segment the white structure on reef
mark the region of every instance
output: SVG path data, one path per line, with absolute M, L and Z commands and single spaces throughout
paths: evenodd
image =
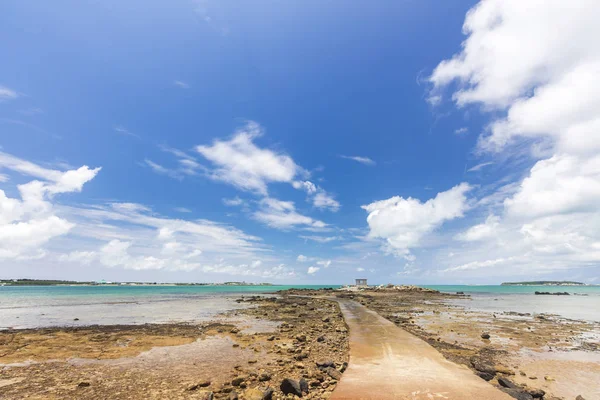
M 358 287 L 364 287 L 368 286 L 367 281 L 367 279 L 355 279 L 356 285 Z

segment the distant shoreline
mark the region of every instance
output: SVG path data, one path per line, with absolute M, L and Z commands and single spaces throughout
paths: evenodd
M 217 283 L 178 283 L 144 282 L 123 282 L 101 281 L 94 282 L 92 281 L 82 281 L 53 280 L 19 279 L 5 279 L 0 281 L 0 286 L 154 286 L 152 287 L 159 286 L 275 286 L 274 284 L 270 283 L 229 282 Z
M 568 281 L 525 281 L 521 282 L 503 282 L 500 286 L 593 286 L 582 282 Z

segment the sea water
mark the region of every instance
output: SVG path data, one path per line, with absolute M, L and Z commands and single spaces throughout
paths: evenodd
M 438 285 L 425 287 L 449 293 L 463 292 L 470 296 L 467 298 L 451 300 L 450 303 L 473 310 L 498 313 L 508 311 L 523 313 L 539 314 L 543 313 L 559 315 L 564 318 L 600 322 L 600 286 L 548 286 L 542 285 L 528 286 L 506 285 Z M 535 295 L 535 291 L 542 292 L 566 292 L 570 295 Z
M 106 285 L 90 286 L 76 285 L 78 286 L 0 286 L 0 329 L 15 329 L 57 326 L 106 325 L 118 324 L 171 323 L 203 322 L 214 318 L 217 314 L 245 306 L 234 301 L 241 296 L 272 292 L 293 288 L 307 288 L 340 287 L 335 285 L 317 286 L 189 286 L 182 285 L 174 286 L 110 286 Z
M 0 286 L 0 329 L 60 326 L 160 323 L 201 322 L 214 318 L 217 314 L 245 306 L 234 301 L 241 296 L 273 292 L 292 288 L 307 288 L 340 287 L 335 285 L 311 286 L 293 285 L 277 286 L 115 286 Z M 568 318 L 600 322 L 600 286 L 515 286 L 440 285 L 427 287 L 449 293 L 462 292 L 471 296 L 450 301 L 454 304 L 476 310 L 491 312 L 512 311 L 526 313 L 542 313 L 555 314 Z M 557 292 L 570 292 L 569 296 L 534 295 L 534 291 Z

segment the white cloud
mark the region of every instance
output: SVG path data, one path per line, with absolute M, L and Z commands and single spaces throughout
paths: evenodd
M 464 127 L 462 127 L 457 129 L 453 132 L 457 135 L 460 136 L 466 135 L 468 132 L 468 128 Z
M 334 241 L 341 240 L 344 239 L 340 236 L 332 236 L 328 237 L 324 236 L 308 235 L 309 236 L 303 235 L 301 235 L 298 237 L 308 240 L 314 241 L 320 243 L 328 243 Z
M 316 208 L 323 209 L 327 209 L 334 212 L 338 211 L 340 207 L 340 203 L 336 200 L 329 194 L 322 190 L 321 190 L 313 197 L 313 204 Z
M 94 261 L 98 256 L 97 252 L 93 251 L 73 251 L 66 254 L 59 255 L 59 261 L 64 262 L 69 262 L 79 264 L 88 265 Z
M 173 169 L 168 168 L 149 159 L 145 159 L 142 165 L 150 167 L 154 172 L 158 174 L 167 176 L 174 179 L 181 180 L 184 178 L 180 171 Z
M 11 89 L 4 86 L 0 85 L 0 101 L 6 100 L 10 100 L 15 99 L 19 97 L 19 94 L 15 91 Z
M 0 189 L 0 258 L 10 258 L 17 259 L 25 257 L 34 250 L 41 254 L 45 251 L 40 248 L 53 239 L 66 234 L 75 226 L 72 222 L 55 215 L 52 204 L 49 200 L 56 194 L 72 192 L 80 192 L 84 184 L 93 179 L 101 168 L 89 169 L 86 165 L 76 170 L 62 171 L 47 169 L 5 153 L 0 153 L 0 168 L 7 168 L 23 174 L 43 179 L 43 181 L 35 180 L 28 183 L 17 185 L 21 200 L 8 197 L 4 191 Z
M 358 156 L 354 156 L 340 155 L 341 158 L 352 160 L 365 165 L 373 166 L 377 163 L 368 157 Z
M 238 129 L 231 139 L 225 141 L 215 140 L 211 146 L 203 145 L 197 146 L 196 150 L 215 165 L 214 169 L 209 172 L 209 176 L 214 179 L 229 183 L 243 190 L 256 192 L 262 195 L 267 195 L 267 184 L 276 182 L 293 183 L 296 175 L 305 172 L 293 160 L 290 156 L 271 150 L 257 147 L 253 140 L 263 135 L 263 131 L 259 124 L 250 121 L 245 127 Z
M 174 83 L 174 85 L 180 88 L 185 89 L 189 89 L 191 86 L 187 83 L 183 81 L 179 80 L 176 80 L 172 83 Z
M 137 137 L 135 138 L 140 138 L 140 136 L 130 131 L 124 127 L 120 125 L 119 125 L 114 128 L 114 129 L 117 133 L 128 136 Z
M 260 209 L 253 214 L 255 219 L 271 227 L 279 229 L 289 229 L 299 227 L 306 229 L 321 230 L 326 229 L 327 225 L 323 222 L 301 214 L 296 211 L 294 203 L 290 201 L 282 201 L 277 199 L 266 197 L 260 201 Z
M 317 264 L 325 268 L 327 268 L 331 265 L 332 261 L 330 260 L 320 260 L 322 261 L 317 261 Z
M 320 268 L 318 267 L 310 266 L 307 271 L 308 274 L 310 275 L 314 274 L 320 270 Z
M 184 207 L 175 207 L 173 210 L 177 212 L 184 213 L 190 213 L 193 211 L 189 209 Z
M 493 110 L 493 118 L 486 131 L 479 139 L 478 151 L 493 154 L 512 151 L 512 146 L 530 146 L 532 158 L 539 159 L 520 183 L 504 185 L 495 193 L 479 201 L 478 205 L 497 209 L 496 215 L 458 235 L 458 239 L 478 241 L 453 258 L 454 265 L 446 270 L 456 272 L 509 274 L 521 271 L 533 273 L 597 266 L 600 261 L 600 136 L 600 82 L 596 78 L 600 72 L 600 49 L 595 39 L 600 33 L 600 3 L 592 0 L 573 0 L 566 8 L 561 0 L 531 0 L 526 8 L 519 0 L 483 0 L 467 14 L 463 31 L 468 36 L 460 52 L 439 64 L 429 79 L 433 85 L 432 95 L 440 97 L 451 82 L 459 82 L 453 98 L 459 107 L 470 104 L 481 105 L 483 110 Z
M 500 218 L 494 215 L 489 215 L 484 224 L 479 224 L 471 227 L 465 232 L 461 234 L 457 235 L 457 239 L 464 241 L 477 241 L 491 238 L 495 235 L 499 225 Z
M 0 174 L 0 183 L 8 182 L 10 179 L 8 175 L 4 174 Z
M 304 262 L 309 261 L 309 258 L 303 255 L 298 255 L 297 260 L 299 262 Z
M 417 199 L 396 196 L 386 200 L 377 201 L 361 207 L 369 213 L 367 220 L 370 229 L 369 237 L 385 239 L 388 246 L 397 253 L 406 256 L 410 256 L 410 249 L 418 246 L 423 238 L 445 222 L 453 219 L 462 217 L 467 208 L 467 201 L 466 194 L 471 188 L 468 184 L 462 183 L 447 191 L 438 193 L 436 197 L 423 203 Z
M 309 181 L 296 181 L 292 182 L 293 187 L 297 189 L 301 189 L 305 190 L 308 194 L 314 194 L 317 190 L 317 189 L 316 185 Z
M 235 198 L 223 198 L 222 200 L 224 205 L 234 207 L 238 206 L 241 206 L 245 204 L 245 201 L 242 199 L 236 196 Z
M 475 172 L 480 170 L 486 167 L 494 164 L 494 162 L 485 162 L 476 165 L 468 169 L 467 172 Z
M 366 270 L 365 269 L 361 267 L 360 267 L 356 268 L 357 273 L 358 272 L 362 272 Z

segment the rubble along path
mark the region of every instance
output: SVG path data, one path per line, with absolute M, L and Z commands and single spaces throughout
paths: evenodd
M 375 312 L 352 300 L 337 299 L 349 329 L 350 357 L 349 365 L 338 385 L 331 396 L 332 400 L 350 399 L 355 400 L 375 399 L 380 400 L 394 399 L 427 400 L 470 400 L 474 399 L 497 400 L 514 400 L 511 396 L 501 391 L 472 373 L 468 368 L 453 363 L 444 358 L 437 350 L 421 339 L 398 327 Z

